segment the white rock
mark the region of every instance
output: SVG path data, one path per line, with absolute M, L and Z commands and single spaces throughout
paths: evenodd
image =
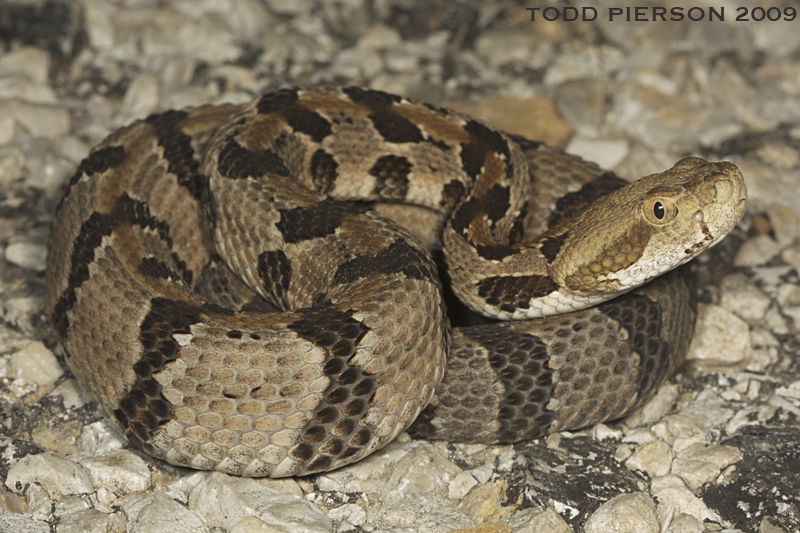
M 207 103 L 212 99 L 211 95 L 207 89 L 203 87 L 191 86 L 181 86 L 177 87 L 173 87 L 162 96 L 161 104 L 164 109 L 180 109 L 186 107 L 203 105 Z
M 794 268 L 793 266 L 782 266 L 760 267 L 754 267 L 752 270 L 755 282 L 762 288 L 766 294 L 773 296 L 779 287 L 783 285 L 786 277 Z
M 262 0 L 230 0 L 223 2 L 216 0 L 211 0 L 205 3 L 209 6 L 209 12 L 218 18 L 222 17 L 229 32 L 236 36 L 239 42 L 253 42 L 263 36 L 265 28 L 274 28 L 278 22 Z M 194 12 L 196 2 L 186 2 L 193 7 L 190 13 Z
M 800 381 L 795 381 L 785 386 L 778 387 L 775 391 L 775 394 L 778 395 L 784 396 L 788 398 L 800 399 Z
M 749 330 L 748 324 L 728 310 L 716 305 L 700 305 L 698 311 L 698 318 L 695 333 L 691 342 L 687 359 L 703 366 L 703 368 L 718 367 L 729 369 L 745 365 L 753 350 Z
M 17 326 L 25 332 L 31 332 L 34 326 L 34 322 L 39 319 L 36 315 L 44 311 L 44 298 L 39 296 L 7 298 L 4 303 L 5 321 L 13 324 Z
M 686 483 L 690 489 L 695 490 L 707 483 L 715 479 L 720 473 L 720 469 L 710 462 L 699 460 L 685 459 L 677 458 L 673 461 L 671 473 L 680 476 Z
M 34 81 L 23 75 L 13 75 L 15 76 L 0 77 L 0 99 L 16 99 L 35 104 L 55 104 L 57 99 L 55 94 L 51 87 L 46 84 Z
M 148 73 L 140 73 L 131 82 L 126 91 L 121 107 L 122 117 L 121 122 L 126 123 L 135 118 L 141 118 L 151 113 L 157 109 L 159 104 L 161 91 L 159 79 L 155 75 Z
M 725 427 L 726 434 L 733 435 L 739 429 L 746 426 L 754 426 L 763 425 L 774 416 L 777 410 L 776 406 L 768 404 L 766 405 L 756 405 L 751 407 L 747 407 L 737 412 L 728 422 Z
M 643 471 L 651 478 L 666 475 L 670 472 L 673 453 L 670 445 L 662 440 L 656 440 L 640 447 L 625 463 L 628 468 Z
M 765 264 L 771 259 L 781 252 L 781 245 L 766 233 L 745 241 L 738 251 L 732 264 L 737 267 L 756 266 Z
M 211 70 L 209 74 L 211 78 L 223 80 L 226 86 L 226 90 L 242 90 L 253 93 L 258 91 L 258 83 L 255 78 L 252 70 L 244 67 L 229 65 L 221 65 Z
M 35 482 L 27 486 L 25 493 L 27 508 L 27 513 L 39 520 L 46 521 L 51 519 L 53 511 L 53 501 L 45 490 Z
M 660 533 L 660 528 L 655 513 L 656 507 L 649 495 L 643 493 L 636 493 L 632 494 L 622 494 L 613 498 L 602 505 L 591 515 L 585 524 L 584 533 L 607 533 L 612 531 L 616 533 Z
M 390 477 L 382 491 L 379 492 L 385 503 L 396 503 L 405 498 L 419 494 L 428 494 L 443 498 L 448 497 L 449 485 L 462 470 L 457 465 L 446 459 L 431 445 L 426 444 L 415 449 L 399 461 L 395 466 Z
M 87 471 L 95 488 L 104 487 L 117 490 L 126 494 L 145 492 L 151 486 L 151 475 L 146 463 L 138 456 L 127 450 L 118 450 L 106 454 L 85 459 L 80 461 L 81 466 Z
M 454 479 L 450 483 L 448 490 L 448 497 L 452 499 L 460 499 L 467 495 L 472 488 L 478 485 L 478 481 L 470 474 L 462 471 L 456 475 Z
M 45 268 L 45 259 L 47 254 L 45 245 L 36 243 L 22 241 L 10 243 L 5 249 L 4 255 L 6 261 L 26 269 L 38 272 L 44 272 Z
M 16 126 L 36 137 L 56 138 L 70 131 L 70 115 L 65 109 L 44 104 L 36 104 L 23 101 L 19 99 L 0 100 L 0 117 L 12 117 Z
M 389 50 L 384 55 L 384 60 L 388 70 L 401 73 L 406 72 L 412 72 L 419 68 L 419 58 L 412 54 L 407 54 L 402 48 Z
M 402 38 L 397 30 L 391 27 L 380 24 L 370 27 L 366 33 L 359 38 L 358 46 L 363 48 L 375 50 L 385 50 L 402 44 Z
M 794 244 L 796 245 L 791 245 L 784 249 L 781 253 L 781 259 L 786 263 L 793 266 L 800 266 L 800 244 Z
M 651 492 L 652 493 L 668 488 L 685 488 L 686 485 L 683 479 L 676 475 L 670 474 L 653 479 L 650 484 Z
M 470 471 L 471 475 L 477 480 L 479 484 L 483 484 L 487 482 L 492 478 L 494 471 L 494 461 L 487 461 L 482 465 Z
M 758 326 L 751 329 L 751 337 L 754 348 L 753 353 L 748 362 L 746 370 L 757 375 L 763 375 L 769 367 L 777 362 L 780 343 L 769 330 L 763 327 Z
M 14 141 L 17 134 L 17 124 L 13 117 L 9 114 L 2 114 L 0 117 L 0 144 L 7 145 Z M 10 178 L 4 174 L 4 181 L 8 181 Z M 2 103 L 0 103 L 0 108 L 4 107 Z
M 672 445 L 674 451 L 678 452 L 693 444 L 698 443 L 709 444 L 712 440 L 712 430 L 723 427 L 734 415 L 735 411 L 728 406 L 728 402 L 712 391 L 708 390 L 698 394 L 694 401 L 682 409 L 678 414 L 672 415 L 651 427 L 654 434 Z
M 105 513 L 111 513 L 118 499 L 112 490 L 105 487 L 102 487 L 96 490 L 96 500 L 94 507 L 98 510 Z
M 234 527 L 230 529 L 230 533 L 289 533 L 285 528 L 277 528 L 264 522 L 255 516 L 248 516 L 239 521 Z
M 693 402 L 686 405 L 678 414 L 682 417 L 688 418 L 694 421 L 696 425 L 706 428 L 718 428 L 725 424 L 733 415 L 734 411 L 730 406 L 728 402 L 723 399 L 714 391 L 710 389 L 705 389 L 698 393 Z M 719 375 L 721 388 L 729 386 L 727 378 L 723 375 Z M 683 421 L 678 419 L 677 425 L 670 421 L 670 425 L 679 428 Z M 692 424 L 687 426 L 692 431 L 694 431 Z M 679 437 L 683 435 L 678 434 Z
M 559 85 L 567 81 L 599 75 L 601 71 L 612 71 L 617 69 L 624 57 L 618 49 L 607 45 L 601 45 L 595 47 L 582 49 L 575 52 L 565 52 L 557 55 L 551 67 L 547 69 L 544 81 L 545 85 L 552 86 Z
M 767 209 L 767 215 L 779 246 L 785 247 L 792 244 L 800 231 L 800 219 L 797 214 L 784 204 L 778 203 L 773 203 Z M 793 151 L 794 158 L 791 167 L 796 166 L 800 161 L 797 161 L 797 153 Z
M 219 23 L 219 19 L 211 14 L 196 18 L 190 17 L 166 7 L 159 9 L 147 9 L 147 16 L 136 21 L 136 26 L 130 28 L 133 39 L 139 42 L 145 55 L 156 58 L 160 56 L 187 55 L 203 60 L 211 64 L 218 64 L 228 61 L 232 61 L 240 54 L 240 49 L 234 44 L 235 36 L 230 33 Z
M 720 306 L 736 314 L 752 325 L 760 323 L 763 319 L 771 303 L 770 298 L 763 293 L 747 276 L 741 273 L 736 273 L 726 276 L 723 280 L 720 287 Z
M 319 490 L 323 492 L 328 492 L 343 493 L 345 492 L 342 486 L 337 482 L 331 479 L 325 475 L 320 475 L 316 480 L 316 484 Z
M 195 471 L 195 472 L 179 478 L 168 485 L 168 489 L 172 492 L 185 494 L 185 503 L 188 503 L 188 494 L 204 480 L 210 473 L 203 471 Z
M 425 531 L 446 533 L 454 529 L 467 529 L 475 526 L 474 521 L 461 511 L 455 508 L 448 500 L 432 495 L 421 494 L 417 496 L 412 496 L 392 504 L 382 504 L 373 523 L 380 528 L 390 529 L 394 528 L 403 531 Z
M 570 141 L 566 148 L 566 151 L 598 164 L 603 168 L 614 168 L 627 157 L 630 149 L 629 142 L 625 139 L 593 139 L 577 136 Z
M 304 478 L 258 478 L 255 480 L 261 484 L 261 485 L 278 491 L 282 493 L 295 495 L 301 497 L 305 497 L 306 492 L 298 481 Z
M 25 156 L 21 149 L 14 146 L 0 146 L 0 180 L 0 184 L 7 184 L 14 180 L 18 179 L 22 174 L 25 167 Z M 3 142 L 2 125 L 4 119 L 0 117 L 0 145 L 6 142 L 10 142 L 10 138 Z
M 702 522 L 690 515 L 685 513 L 680 513 L 670 522 L 669 526 L 664 533 L 704 533 L 706 530 Z
M 769 405 L 786 412 L 792 414 L 796 417 L 800 417 L 800 407 L 797 401 L 791 401 L 783 396 L 778 395 L 774 395 L 768 399 Z
M 129 533 L 208 533 L 208 528 L 197 514 L 190 511 L 164 493 L 159 491 L 126 497 L 119 501 L 127 517 L 126 527 L 125 531 Z
M 79 511 L 65 514 L 59 516 L 58 529 L 58 533 L 106 533 L 114 530 L 109 527 L 109 515 L 95 509 L 87 509 Z
M 678 458 L 684 459 L 701 460 L 714 464 L 717 468 L 722 469 L 743 459 L 743 455 L 739 449 L 735 447 L 726 445 L 716 445 L 704 446 L 699 444 L 695 444 L 682 450 L 678 453 Z
M 703 501 L 694 496 L 688 488 L 684 487 L 666 487 L 659 490 L 653 490 L 653 496 L 658 502 L 656 513 L 659 519 L 663 523 L 669 523 L 671 518 L 682 513 L 688 514 L 700 521 L 708 520 L 716 522 L 720 522 L 720 517 L 713 511 L 708 508 Z
M 794 283 L 787 283 L 780 286 L 777 291 L 776 298 L 777 303 L 780 305 L 782 313 L 790 317 L 793 323 L 793 331 L 800 331 L 800 289 Z
M 355 79 L 368 79 L 377 75 L 384 69 L 384 64 L 383 59 L 380 53 L 374 50 L 367 48 L 357 48 L 346 51 L 338 56 L 332 68 L 341 72 L 347 73 Z M 413 68 L 413 65 L 407 65 L 394 59 L 390 54 L 388 63 L 397 69 L 404 68 L 406 69 Z
M 349 503 L 341 506 L 335 509 L 331 509 L 328 513 L 328 517 L 341 525 L 345 523 L 354 526 L 362 526 L 366 523 L 367 515 L 365 509 L 355 504 Z
M 48 196 L 55 199 L 59 194 L 64 183 L 75 171 L 75 161 L 66 157 L 61 151 L 63 140 L 66 136 L 61 135 L 56 139 L 52 139 L 39 137 L 30 139 L 24 144 L 26 163 L 26 183 L 31 186 L 43 189 Z
M 49 54 L 45 51 L 41 49 L 32 47 L 23 47 L 16 49 L 7 51 L 0 55 L 0 78 L 16 74 L 24 74 L 27 78 L 40 84 L 46 84 L 48 81 L 48 74 L 50 66 Z
M 54 354 L 40 341 L 33 341 L 22 350 L 12 355 L 9 362 L 11 375 L 15 378 L 21 379 L 41 386 L 53 383 L 64 373 L 58 362 Z
M 510 448 L 499 454 L 497 458 L 497 470 L 500 472 L 511 472 L 525 465 L 526 459 L 522 456 L 518 456 L 516 451 L 512 448 Z
M 382 493 L 387 490 L 387 482 L 396 464 L 414 449 L 423 445 L 423 441 L 411 441 L 406 434 L 401 434 L 395 441 L 364 459 L 346 467 L 325 474 L 327 478 L 336 482 L 347 492 Z
M 623 439 L 623 432 L 618 429 L 613 429 L 603 423 L 593 426 L 590 430 L 592 437 L 600 441 L 617 441 Z
M 550 46 L 527 31 L 503 29 L 501 30 L 490 30 L 482 32 L 476 41 L 475 46 L 477 52 L 486 58 L 492 67 L 499 67 L 505 64 L 524 64 L 532 68 L 542 68 L 552 57 L 552 51 Z
M 77 166 L 87 154 L 90 148 L 90 145 L 82 139 L 72 133 L 64 136 L 57 141 L 59 153 L 65 157 L 73 166 Z
M 633 428 L 649 425 L 661 419 L 671 411 L 679 395 L 679 390 L 676 384 L 666 383 L 660 387 L 654 397 L 641 407 L 637 409 L 623 420 L 625 426 Z M 627 440 L 627 437 L 623 440 Z
M 673 445 L 673 450 L 678 451 L 688 446 L 697 442 L 706 443 L 710 442 L 711 438 L 708 428 L 689 417 L 679 414 L 668 417 L 664 422 L 656 424 L 652 427 L 652 431 L 658 438 L 670 443 Z
M 302 13 L 306 13 L 315 5 L 313 0 L 266 0 L 266 4 L 274 11 L 285 15 L 297 15 Z
M 781 258 L 783 262 L 793 266 L 800 266 L 800 244 L 795 244 L 786 247 L 781 253 Z
M 769 310 L 767 311 L 764 322 L 764 327 L 768 328 L 773 333 L 777 335 L 783 335 L 791 333 L 793 330 L 788 326 L 792 324 L 793 328 L 796 323 L 793 317 L 784 317 L 778 307 L 779 306 L 771 306 Z
M 657 438 L 650 429 L 646 428 L 640 428 L 629 432 L 624 436 L 622 440 L 626 443 L 640 444 L 646 444 L 655 441 Z
M 214 472 L 207 475 L 190 493 L 189 502 L 209 527 L 215 528 L 229 529 L 247 516 L 256 516 L 269 525 L 283 527 L 290 531 L 300 533 L 327 533 L 331 526 L 330 519 L 316 507 L 300 497 L 279 492 L 261 485 L 252 479 L 232 477 L 222 473 Z
M 777 291 L 776 296 L 776 300 L 780 306 L 785 308 L 790 307 L 795 307 L 800 305 L 800 289 L 794 284 L 788 283 L 780 286 Z
M 84 22 L 84 26 L 88 34 L 90 46 L 97 50 L 101 50 L 111 48 L 114 44 L 114 27 L 113 23 L 114 7 L 103 0 L 82 0 Z
M 50 524 L 36 520 L 29 515 L 12 513 L 0 513 L 0 531 L 18 533 L 51 533 L 51 529 Z
M 8 491 L 4 486 L 0 485 L 0 516 L 7 513 L 23 514 L 26 510 L 26 502 L 20 497 Z M 8 452 L 13 452 L 9 449 Z
M 513 533 L 571 533 L 571 530 L 567 522 L 551 506 L 544 509 L 536 508 L 529 508 L 519 512 L 508 519 L 507 523 L 512 529 Z
M 67 514 L 89 509 L 91 505 L 80 495 L 68 495 L 56 500 L 55 505 L 56 514 Z
M 48 396 L 61 396 L 64 407 L 68 409 L 73 409 L 81 407 L 91 402 L 91 398 L 88 394 L 78 383 L 73 377 L 63 382 L 55 388 Z
M 616 447 L 613 457 L 617 462 L 623 463 L 629 459 L 633 454 L 635 450 L 630 444 L 623 443 Z
M 25 456 L 10 468 L 6 478 L 6 486 L 14 492 L 21 493 L 27 484 L 38 483 L 52 497 L 74 494 L 86 494 L 94 492 L 91 481 L 87 473 L 77 463 L 46 453 Z
M 125 438 L 112 428 L 110 424 L 105 420 L 100 420 L 83 428 L 76 441 L 77 448 L 80 453 L 91 456 L 97 455 L 101 455 L 124 448 L 127 444 Z

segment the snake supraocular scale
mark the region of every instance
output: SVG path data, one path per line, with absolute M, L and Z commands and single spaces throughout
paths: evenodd
M 680 264 L 721 239 L 743 216 L 746 191 L 735 166 L 692 158 L 616 191 L 624 182 L 592 164 L 537 143 L 505 135 L 461 114 L 376 91 L 352 87 L 325 86 L 268 93 L 248 104 L 211 106 L 154 115 L 113 133 L 81 163 L 56 211 L 48 249 L 46 287 L 52 321 L 74 375 L 90 392 L 102 414 L 136 446 L 173 464 L 249 476 L 286 476 L 325 471 L 356 461 L 388 443 L 432 403 L 412 430 L 437 438 L 483 442 L 511 442 L 618 417 L 643 402 L 681 361 L 694 326 L 694 299 L 679 270 L 618 300 L 606 301 Z M 567 312 L 571 314 L 450 330 L 432 254 L 442 241 L 454 292 L 466 303 L 490 317 L 522 319 Z

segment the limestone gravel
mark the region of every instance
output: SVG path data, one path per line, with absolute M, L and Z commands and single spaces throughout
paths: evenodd
M 368 0 L 325 2 L 321 0 L 123 0 L 15 0 L 0 5 L 0 361 L 0 531 L 175 531 L 255 532 L 274 531 L 627 531 L 759 531 L 765 533 L 800 531 L 800 341 L 800 187 L 800 37 L 795 22 L 606 22 L 531 21 L 525 7 L 549 7 L 551 2 Z M 48 223 L 65 182 L 90 147 L 119 126 L 153 112 L 179 106 L 244 101 L 263 90 L 324 81 L 361 84 L 471 111 L 514 132 L 532 134 L 604 163 L 628 179 L 663 170 L 687 154 L 732 161 L 742 169 L 749 190 L 748 213 L 737 232 L 697 262 L 703 315 L 692 351 L 704 365 L 687 366 L 647 405 L 621 422 L 510 447 L 414 442 L 406 436 L 362 462 L 334 472 L 295 480 L 243 480 L 171 467 L 130 449 L 97 413 L 68 374 L 44 309 L 42 279 Z M 620 2 L 600 0 L 591 4 L 602 14 Z M 729 19 L 736 6 L 723 1 Z

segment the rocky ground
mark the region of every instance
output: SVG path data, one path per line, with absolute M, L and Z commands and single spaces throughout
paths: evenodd
M 690 532 L 733 531 L 771 533 L 800 531 L 800 286 L 800 38 L 797 1 L 754 2 L 641 2 L 640 22 L 618 0 L 571 3 L 596 9 L 597 21 L 564 21 L 560 3 L 540 1 L 286 0 L 7 0 L 0 7 L 0 373 L 0 531 L 21 532 L 453 532 Z M 242 102 L 265 90 L 317 81 L 360 84 L 462 109 L 503 128 L 556 144 L 631 178 L 666 169 L 686 154 L 731 161 L 741 168 L 749 189 L 748 213 L 738 229 L 719 246 L 697 260 L 702 306 L 689 364 L 642 410 L 620 422 L 512 446 L 459 445 L 402 438 L 364 462 L 328 474 L 285 480 L 251 480 L 175 468 L 133 450 L 103 421 L 67 370 L 44 307 L 42 279 L 49 222 L 65 182 L 92 145 L 114 129 L 154 111 L 213 102 Z M 654 21 L 654 7 L 682 8 L 683 20 Z M 724 9 L 725 21 L 708 21 L 711 7 Z

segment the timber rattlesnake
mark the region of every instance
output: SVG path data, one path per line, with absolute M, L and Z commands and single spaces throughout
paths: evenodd
M 688 157 L 663 174 L 650 176 L 609 195 L 624 182 L 589 163 L 534 142 L 507 136 L 461 114 L 376 91 L 352 87 L 325 86 L 268 93 L 248 104 L 211 106 L 154 115 L 113 133 L 82 162 L 57 209 L 48 248 L 46 288 L 53 323 L 74 375 L 90 392 L 102 414 L 136 446 L 173 464 L 250 476 L 286 476 L 325 471 L 356 461 L 388 443 L 425 409 L 448 368 L 447 377 L 414 431 L 435 437 L 483 442 L 513 441 L 617 418 L 649 397 L 661 381 L 681 363 L 694 325 L 693 295 L 679 271 L 621 299 L 605 301 L 684 262 L 721 239 L 743 216 L 746 191 L 735 166 Z M 547 318 L 450 329 L 435 265 L 424 245 L 437 250 L 441 234 L 454 291 L 477 310 L 497 318 L 525 318 L 571 312 Z

